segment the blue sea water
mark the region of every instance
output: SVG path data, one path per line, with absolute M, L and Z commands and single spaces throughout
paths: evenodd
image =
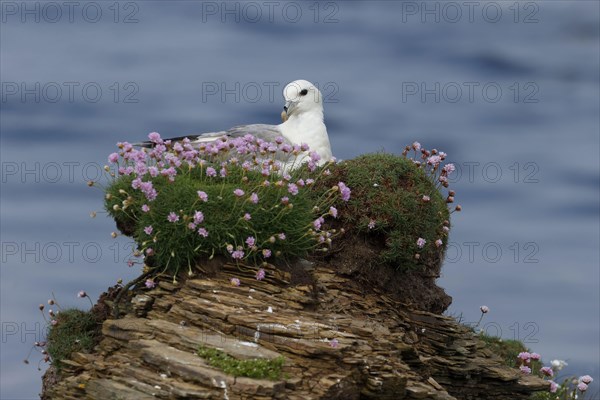
M 596 380 L 589 390 L 600 384 L 599 165 L 600 110 L 599 3 L 594 1 L 454 2 L 333 1 L 329 2 L 210 2 L 186 1 L 80 2 L 72 9 L 60 2 L 0 2 L 0 24 L 1 242 L 1 399 L 35 399 L 42 386 L 35 356 L 29 366 L 22 363 L 34 341 L 43 338 L 44 320 L 36 308 L 54 293 L 61 305 L 87 307 L 75 294 L 83 288 L 94 298 L 119 278 L 132 279 L 140 270 L 126 265 L 132 244 L 125 238 L 111 239 L 114 223 L 102 213 L 92 220 L 88 213 L 102 208 L 102 191 L 84 184 L 95 177 L 118 141 L 138 141 L 154 130 L 165 136 L 217 130 L 244 123 L 278 123 L 282 103 L 281 90 L 288 81 L 302 78 L 317 83 L 325 97 L 325 115 L 334 153 L 341 160 L 380 150 L 399 153 L 414 140 L 446 152 L 459 169 L 452 182 L 464 211 L 453 215 L 450 249 L 439 283 L 455 299 L 449 313 L 476 322 L 483 303 L 492 309 L 481 325 L 489 333 L 523 340 L 546 360 L 565 359 L 570 363 L 565 373 L 592 375 Z

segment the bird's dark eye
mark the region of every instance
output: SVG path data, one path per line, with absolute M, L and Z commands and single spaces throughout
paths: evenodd
M 302 96 L 305 96 L 308 92 L 308 90 L 306 89 L 302 89 L 304 90 L 301 90 L 299 94 Z

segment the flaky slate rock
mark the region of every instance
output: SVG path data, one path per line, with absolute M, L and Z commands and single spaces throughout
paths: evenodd
M 526 399 L 533 392 L 547 389 L 547 383 L 535 377 L 523 376 L 515 369 L 505 366 L 500 358 L 491 353 L 471 331 L 451 318 L 412 308 L 382 293 L 369 292 L 324 266 L 311 268 L 314 285 L 292 285 L 290 275 L 272 267 L 266 268 L 267 278 L 263 281 L 254 280 L 255 270 L 225 264 L 213 276 L 194 276 L 177 284 L 162 282 L 153 290 L 137 289 L 129 299 L 120 319 L 107 319 L 102 326 L 103 338 L 92 354 L 74 353 L 66 369 L 50 384 L 45 386 L 44 399 L 307 399 L 434 399 L 441 400 L 464 399 Z M 218 348 L 238 359 L 285 357 L 284 374 L 279 381 L 230 376 L 208 364 L 195 353 L 199 345 Z M 229 284 L 232 277 L 240 278 L 240 287 Z

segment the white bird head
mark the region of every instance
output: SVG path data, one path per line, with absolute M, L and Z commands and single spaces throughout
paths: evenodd
M 323 113 L 322 96 L 317 87 L 310 82 L 305 80 L 297 80 L 286 85 L 283 91 L 283 95 L 285 100 L 284 112 L 282 114 L 282 118 L 285 120 L 293 116 L 299 116 L 305 113 L 312 112 Z

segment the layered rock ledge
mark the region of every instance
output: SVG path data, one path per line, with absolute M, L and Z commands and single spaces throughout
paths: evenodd
M 448 317 L 416 309 L 374 289 L 366 290 L 353 280 L 325 267 L 307 265 L 303 267 L 308 280 L 292 284 L 292 275 L 274 267 L 266 267 L 267 277 L 261 281 L 255 280 L 255 270 L 225 263 L 210 274 L 200 274 L 181 281 L 176 285 L 162 281 L 154 290 L 136 289 L 124 303 L 121 318 L 103 321 L 102 339 L 92 354 L 74 353 L 58 375 L 52 368 L 46 373 L 43 399 L 303 399 L 479 399 L 527 399 L 532 392 L 547 389 L 547 382 L 509 367 L 466 327 Z M 219 349 L 238 359 L 284 357 L 283 377 L 276 381 L 230 376 L 211 366 L 195 353 L 200 345 Z M 230 285 L 231 277 L 240 278 L 240 286 Z

